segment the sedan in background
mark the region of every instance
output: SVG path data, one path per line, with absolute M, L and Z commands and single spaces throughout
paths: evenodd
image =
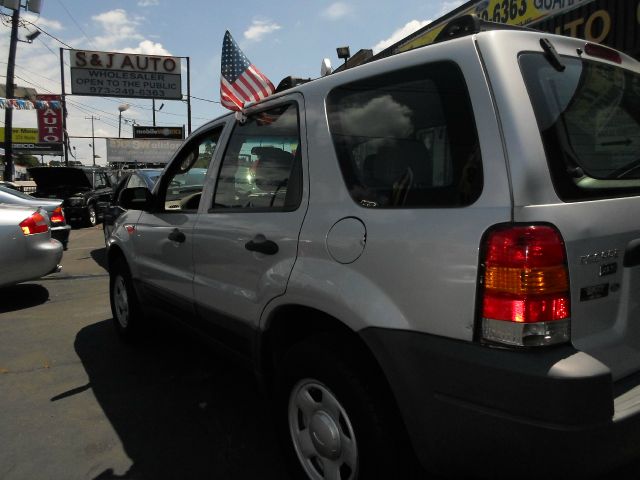
M 0 288 L 38 278 L 61 270 L 60 262 L 63 254 L 63 248 L 61 243 L 51 237 L 49 218 L 45 210 L 31 207 L 0 204 L 0 257 L 2 261 L 2 268 L 0 268 Z
M 66 222 L 62 206 L 63 201 L 59 199 L 46 199 L 33 197 L 25 193 L 0 185 L 0 203 L 15 205 L 26 205 L 34 208 L 41 207 L 48 213 L 51 226 L 51 236 L 62 243 L 64 250 L 68 247 L 69 234 L 71 227 Z
M 138 169 L 136 170 L 125 170 L 121 175 L 117 185 L 114 189 L 110 204 L 105 211 L 103 225 L 105 245 L 113 229 L 115 220 L 126 210 L 120 204 L 119 197 L 121 192 L 126 188 L 145 187 L 151 192 L 163 169 Z

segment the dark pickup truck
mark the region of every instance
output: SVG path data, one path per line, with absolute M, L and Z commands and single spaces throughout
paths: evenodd
M 36 192 L 32 195 L 43 198 L 59 198 L 64 200 L 63 207 L 68 223 L 78 225 L 93 226 L 103 219 L 105 210 L 108 206 L 112 193 L 112 189 L 107 170 L 102 168 L 84 167 L 33 167 L 28 170 L 37 185 Z

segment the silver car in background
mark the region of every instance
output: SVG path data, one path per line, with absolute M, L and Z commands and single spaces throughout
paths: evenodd
M 0 287 L 3 287 L 39 278 L 43 276 L 61 270 L 60 263 L 63 253 L 63 245 L 58 241 L 51 238 L 51 232 L 48 215 L 44 209 L 13 205 L 0 204 Z

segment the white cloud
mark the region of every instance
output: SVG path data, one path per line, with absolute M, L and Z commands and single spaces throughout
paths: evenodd
M 396 43 L 404 38 L 410 34 L 429 24 L 432 20 L 411 20 L 401 28 L 393 32 L 393 34 L 388 38 L 377 43 L 373 48 L 375 54 L 388 47 Z
M 349 5 L 341 2 L 335 2 L 328 7 L 322 14 L 323 16 L 332 20 L 337 20 L 351 13 L 352 9 Z
M 244 36 L 246 40 L 258 41 L 262 40 L 264 36 L 281 29 L 281 26 L 273 22 L 260 20 L 254 20 L 251 26 L 244 32 Z
M 105 34 L 94 37 L 92 43 L 98 49 L 114 49 L 125 42 L 136 41 L 141 41 L 145 38 L 136 30 L 139 25 L 139 21 L 128 16 L 126 11 L 122 9 L 117 9 L 108 11 L 92 17 L 92 18 L 103 30 Z
M 45 18 L 28 12 L 21 15 L 21 19 L 23 19 L 40 27 L 49 30 L 60 31 L 64 29 L 63 25 L 59 21 Z M 26 27 L 30 29 L 32 27 Z
M 137 47 L 131 48 L 125 48 L 120 50 L 121 52 L 128 53 L 137 54 L 156 55 L 171 56 L 171 54 L 159 43 L 154 42 L 150 40 L 142 40 Z
M 138 6 L 143 7 L 155 6 L 159 5 L 159 0 L 139 0 L 138 2 Z

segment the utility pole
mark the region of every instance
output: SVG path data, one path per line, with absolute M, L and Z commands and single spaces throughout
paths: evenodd
M 22 7 L 21 0 L 3 0 L 1 5 L 13 10 L 10 39 L 9 52 L 7 63 L 6 88 L 6 99 L 14 99 L 15 93 L 14 85 L 15 61 L 17 47 L 20 10 Z M 5 113 L 5 157 L 4 180 L 9 181 L 13 181 L 13 151 L 12 144 L 13 140 L 12 135 L 12 108 L 6 108 Z M 23 7 L 33 12 L 39 14 L 41 7 L 41 0 L 32 0 Z M 27 35 L 26 43 L 31 43 L 40 33 L 38 30 L 36 33 Z M 24 42 L 26 40 L 19 40 Z
M 14 11 L 12 17 L 12 25 L 10 39 L 9 53 L 6 80 L 6 98 L 10 99 L 14 99 L 14 79 L 15 61 L 18 37 L 18 29 L 20 9 L 19 3 L 18 6 Z M 6 108 L 5 113 L 5 158 L 4 181 L 13 181 L 13 174 L 12 123 L 12 118 L 13 108 Z
M 160 107 L 156 110 L 155 106 L 155 98 L 153 98 L 152 101 L 153 119 L 153 125 L 155 128 L 156 124 L 156 111 L 158 112 L 161 111 L 164 106 L 164 103 L 161 103 Z
M 95 168 L 95 160 L 96 156 L 95 151 L 95 145 L 94 124 L 94 120 L 99 120 L 101 119 L 92 115 L 90 116 L 92 117 L 85 117 L 85 119 L 89 119 L 91 120 L 92 128 L 92 157 L 93 165 Z

